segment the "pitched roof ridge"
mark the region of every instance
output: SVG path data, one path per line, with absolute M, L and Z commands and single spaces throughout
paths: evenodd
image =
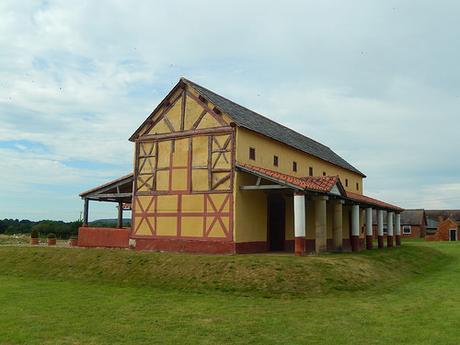
M 266 116 L 244 106 L 221 95 L 186 78 L 181 76 L 181 80 L 185 82 L 190 84 L 195 85 L 208 91 L 218 96 L 235 105 L 245 109 L 262 117 L 271 122 L 275 124 L 283 127 L 288 130 L 296 133 L 305 137 L 307 137 L 306 135 L 292 129 L 280 123 L 273 120 Z M 310 137 L 308 137 L 309 139 L 322 146 L 326 148 L 330 149 L 330 147 Z
M 189 86 L 195 90 L 206 99 L 218 107 L 223 112 L 230 116 L 236 125 L 277 141 L 288 146 L 319 158 L 326 162 L 353 172 L 363 177 L 367 176 L 340 156 L 329 147 L 307 136 L 258 113 L 216 93 L 194 82 L 182 77 L 179 82 Z

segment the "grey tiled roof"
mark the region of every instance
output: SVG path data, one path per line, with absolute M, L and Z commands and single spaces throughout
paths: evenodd
M 406 210 L 401 213 L 401 224 L 406 225 L 421 225 L 425 224 L 425 213 L 423 209 L 412 209 L 410 210 Z
M 441 216 L 443 219 L 450 218 L 456 222 L 460 222 L 460 210 L 456 209 L 447 209 L 445 210 L 425 210 L 427 218 L 438 220 Z
M 195 89 L 204 97 L 219 108 L 223 112 L 227 113 L 234 121 L 238 126 L 243 127 L 271 138 L 338 166 L 352 171 L 365 177 L 365 175 L 334 152 L 328 147 L 289 128 L 284 126 L 242 106 L 184 78 L 180 79 Z

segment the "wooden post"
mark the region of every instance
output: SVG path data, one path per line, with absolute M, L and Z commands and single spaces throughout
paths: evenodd
M 122 201 L 119 201 L 118 204 L 118 215 L 117 224 L 117 228 L 122 228 L 123 226 L 123 205 Z
M 83 221 L 83 225 L 84 227 L 88 227 L 88 223 L 89 205 L 89 201 L 86 197 L 84 200 Z

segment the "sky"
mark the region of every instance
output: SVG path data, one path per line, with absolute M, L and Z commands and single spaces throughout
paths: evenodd
M 84 204 L 77 194 L 132 171 L 133 145 L 128 138 L 177 82 L 183 76 L 328 146 L 367 175 L 363 186 L 366 194 L 406 208 L 460 208 L 460 112 L 460 1 L 383 1 L 377 0 L 331 1 L 186 1 L 17 1 L 1 0 L 0 5 L 0 218 L 77 220 Z M 89 219 L 116 217 L 115 204 L 92 203 Z

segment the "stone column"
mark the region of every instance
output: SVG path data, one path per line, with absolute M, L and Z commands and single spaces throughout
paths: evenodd
M 377 224 L 378 232 L 378 248 L 384 248 L 384 233 L 383 229 L 384 227 L 383 223 L 384 215 L 384 211 L 382 210 L 378 210 L 377 213 L 377 218 L 378 226 Z
M 393 247 L 393 217 L 394 213 L 389 211 L 387 213 L 387 247 L 389 248 Z
M 302 193 L 294 193 L 294 225 L 295 247 L 295 255 L 298 256 L 302 255 L 305 251 L 305 232 L 306 226 L 305 228 L 306 223 L 305 210 L 305 195 Z
M 354 205 L 352 206 L 351 225 L 351 243 L 352 251 L 358 251 L 360 246 L 359 239 L 359 232 L 360 228 L 359 215 L 360 214 L 359 209 L 359 205 Z
M 334 202 L 334 206 L 333 229 L 333 246 L 335 250 L 340 251 L 342 250 L 343 242 L 343 217 L 342 215 L 344 200 L 335 200 Z
M 366 208 L 366 247 L 369 251 L 370 250 L 373 248 L 373 225 L 372 212 L 373 212 L 372 208 L 368 207 L 370 208 Z
M 319 196 L 314 198 L 315 226 L 315 252 L 318 253 L 322 252 L 327 251 L 327 219 L 326 202 L 329 198 L 326 196 Z
M 395 216 L 395 238 L 396 246 L 400 246 L 401 244 L 401 215 L 398 213 L 396 213 Z

